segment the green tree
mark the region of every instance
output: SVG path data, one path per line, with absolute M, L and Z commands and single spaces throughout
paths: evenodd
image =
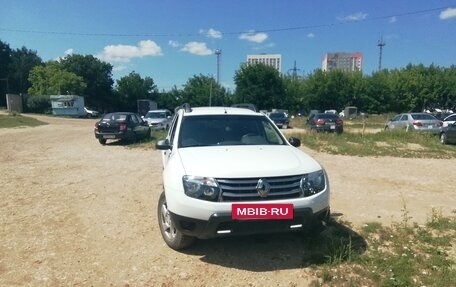
M 183 88 L 182 95 L 181 103 L 188 103 L 193 106 L 220 106 L 227 105 L 226 92 L 224 88 L 217 84 L 213 77 L 206 76 L 201 74 L 199 75 L 195 75 L 187 81 Z
M 32 95 L 42 95 L 65 94 L 70 94 L 81 95 L 86 86 L 82 78 L 73 73 L 69 72 L 62 68 L 58 62 L 49 62 L 42 66 L 35 66 L 31 71 L 28 79 L 32 86 L 28 89 L 28 93 Z
M 143 99 L 156 100 L 158 94 L 157 89 L 152 78 L 148 77 L 143 78 L 137 73 L 133 71 L 129 75 L 125 76 L 120 79 L 116 81 L 116 93 L 119 95 L 122 106 L 126 109 L 131 111 L 135 111 L 137 107 L 137 99 Z
M 236 71 L 234 79 L 235 80 L 236 88 L 234 99 L 236 103 L 251 103 L 256 105 L 260 109 L 283 108 L 286 103 L 285 98 L 285 87 L 278 71 L 273 67 L 262 64 L 256 64 L 254 65 L 242 65 L 240 69 Z
M 6 98 L 4 95 L 9 92 L 9 77 L 8 68 L 11 62 L 11 50 L 10 45 L 1 41 L 0 42 L 0 106 L 6 106 Z
M 42 65 L 42 61 L 35 51 L 30 50 L 25 47 L 15 50 L 11 51 L 11 61 L 9 65 L 9 87 L 11 93 L 27 93 L 28 88 L 30 88 L 31 84 L 28 80 L 30 71 L 37 66 Z
M 112 87 L 114 82 L 112 78 L 112 65 L 108 63 L 103 62 L 91 55 L 69 55 L 60 61 L 64 69 L 81 77 L 86 84 L 86 88 L 81 93 L 85 98 L 85 103 L 89 106 L 94 107 L 99 110 L 104 110 L 111 109 L 117 103 L 117 99 L 113 97 Z

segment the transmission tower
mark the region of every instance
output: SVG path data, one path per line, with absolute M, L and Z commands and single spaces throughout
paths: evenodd
M 383 35 L 382 35 L 380 40 L 379 40 L 377 45 L 379 48 L 379 65 L 378 70 L 381 71 L 382 67 L 382 58 L 383 48 L 386 44 L 383 40 Z
M 297 69 L 296 63 L 296 59 L 294 62 L 294 66 L 293 68 L 288 70 L 288 72 L 289 74 L 291 70 L 292 74 L 293 79 L 296 79 L 297 77 L 297 72 L 301 70 L 299 69 Z
M 217 49 L 216 48 L 215 53 L 217 57 L 217 74 L 216 76 L 217 84 L 219 84 L 220 78 L 220 56 L 222 52 L 222 50 L 221 49 Z

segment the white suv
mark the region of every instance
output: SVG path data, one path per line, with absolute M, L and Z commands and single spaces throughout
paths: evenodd
M 287 141 L 269 118 L 263 114 L 246 109 L 227 107 L 206 107 L 192 108 L 186 104 L 177 109 L 166 139 L 157 142 L 156 148 L 162 150 L 164 191 L 160 197 L 158 205 L 158 217 L 160 230 L 164 240 L 171 248 L 178 250 L 189 246 L 198 238 L 202 239 L 230 235 L 242 235 L 283 231 L 297 231 L 313 227 L 329 217 L 330 209 L 329 205 L 330 193 L 328 179 L 326 173 L 320 164 L 299 149 L 300 141 L 296 138 L 291 138 Z

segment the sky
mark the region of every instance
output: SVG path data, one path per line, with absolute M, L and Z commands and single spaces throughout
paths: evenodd
M 220 84 L 231 90 L 235 89 L 234 76 L 249 54 L 282 54 L 282 74 L 291 73 L 295 62 L 298 75 L 306 75 L 321 67 L 321 61 L 326 53 L 343 52 L 363 52 L 363 74 L 370 74 L 379 69 L 379 41 L 383 38 L 382 68 L 391 69 L 402 68 L 410 63 L 448 67 L 456 64 L 456 1 L 402 0 L 391 1 L 379 0 L 327 0 L 317 1 L 295 0 L 137 0 L 0 0 L 0 39 L 14 49 L 24 47 L 36 51 L 43 61 L 57 60 L 71 54 L 92 55 L 113 65 L 113 79 L 116 80 L 133 72 L 152 78 L 160 91 L 176 88 L 181 89 L 189 79 L 196 75 L 203 75 L 217 78 L 217 61 L 216 50 L 222 50 L 219 59 L 219 74 Z

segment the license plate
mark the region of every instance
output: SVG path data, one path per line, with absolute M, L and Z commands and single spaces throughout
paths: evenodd
M 106 139 L 115 139 L 115 135 L 104 135 L 103 138 Z
M 335 125 L 331 125 L 330 128 L 331 130 L 335 129 Z
M 294 211 L 293 204 L 232 204 L 232 219 L 249 220 L 258 220 L 281 219 L 293 219 Z
M 434 127 L 432 125 L 428 125 L 428 129 L 432 129 Z

